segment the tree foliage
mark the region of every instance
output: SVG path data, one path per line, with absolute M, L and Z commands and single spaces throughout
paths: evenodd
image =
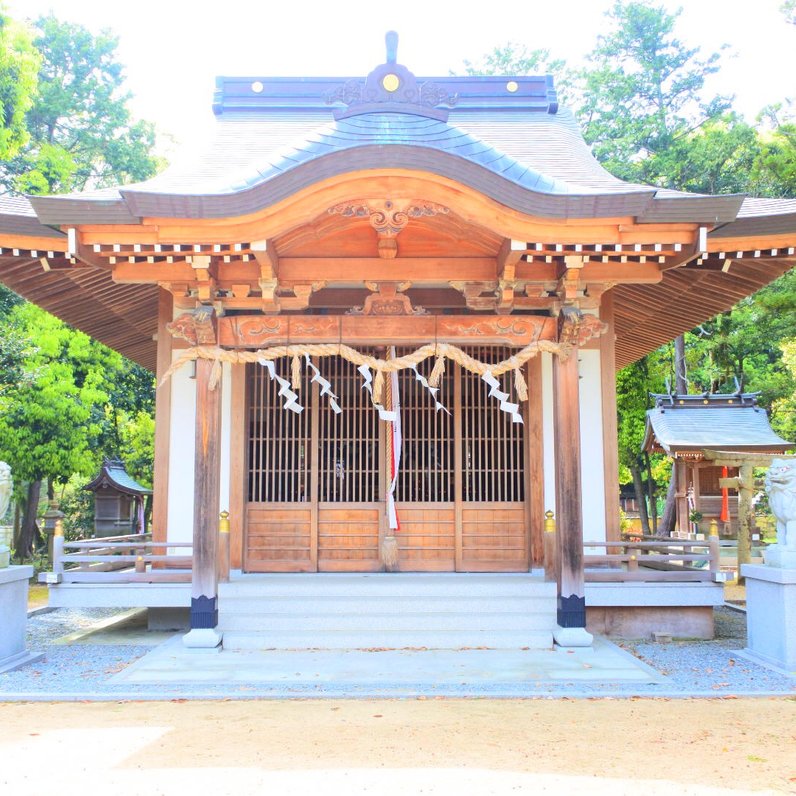
M 117 39 L 106 31 L 95 36 L 82 26 L 60 21 L 48 14 L 34 22 L 35 36 L 32 42 L 40 63 L 34 88 L 29 87 L 25 120 L 27 144 L 6 164 L 4 177 L 5 187 L 19 192 L 38 194 L 81 190 L 146 179 L 154 174 L 161 163 L 154 154 L 155 132 L 152 123 L 132 120 L 128 105 L 131 94 L 123 89 L 123 68 L 116 58 Z
M 2 5 L 0 5 L 0 162 L 16 156 L 29 140 L 29 134 L 26 122 L 26 115 L 32 106 L 40 60 L 40 56 L 33 44 L 30 32 L 23 26 L 12 20 L 4 13 Z
M 0 458 L 10 463 L 17 479 L 41 480 L 48 476 L 58 480 L 66 480 L 74 472 L 88 474 L 94 467 L 96 443 L 101 428 L 94 408 L 103 405 L 108 397 L 103 387 L 112 352 L 99 352 L 99 345 L 83 334 L 72 330 L 52 316 L 27 302 L 12 310 L 9 329 L 22 342 L 22 356 L 17 361 L 18 381 L 6 385 L 0 396 Z
M 29 555 L 34 542 L 35 520 L 41 483 L 65 483 L 75 474 L 85 478 L 96 470 L 104 455 L 120 455 L 132 461 L 131 474 L 151 484 L 151 470 L 154 386 L 152 374 L 0 287 L 0 458 L 11 463 L 23 512 L 22 528 L 17 538 L 17 555 Z M 117 40 L 106 31 L 95 36 L 82 26 L 59 21 L 50 14 L 35 21 L 30 30 L 0 14 L 0 185 L 7 191 L 31 193 L 75 191 L 146 179 L 162 164 L 153 152 L 154 128 L 150 123 L 132 120 L 128 105 L 130 95 L 123 88 L 123 70 L 116 56 Z
M 678 13 L 670 14 L 660 7 L 641 2 L 618 3 L 607 14 L 609 31 L 598 37 L 596 48 L 588 56 L 586 69 L 581 72 L 582 88 L 582 103 L 579 110 L 586 140 L 592 145 L 595 156 L 614 174 L 626 180 L 675 187 L 667 166 L 671 149 L 679 141 L 729 108 L 729 98 L 718 96 L 705 100 L 702 95 L 706 78 L 718 70 L 718 52 L 702 59 L 697 48 L 688 48 L 674 34 Z
M 625 180 L 698 193 L 742 193 L 760 196 L 796 196 L 796 128 L 787 104 L 766 107 L 752 124 L 731 109 L 731 98 L 705 94 L 706 79 L 720 68 L 720 52 L 705 56 L 679 39 L 677 29 L 679 12 L 671 13 L 656 3 L 619 0 L 607 14 L 606 26 L 581 70 L 558 75 L 557 87 L 569 80 L 566 93 L 597 159 L 612 173 Z M 692 390 L 735 391 L 737 381 L 743 389 L 761 392 L 761 404 L 773 409 L 773 425 L 793 440 L 793 398 L 796 382 L 792 365 L 792 341 L 796 339 L 796 275 L 792 272 L 685 336 L 687 374 Z M 640 452 L 649 393 L 675 386 L 672 344 L 667 345 L 617 374 L 621 482 L 635 482 L 639 496 L 650 488 L 641 481 L 655 479 L 661 488 L 669 477 L 658 461 L 646 462 Z M 496 48 L 470 69 L 489 74 L 533 71 L 555 62 L 548 51 L 529 51 L 515 45 Z M 787 20 L 794 23 L 794 0 L 788 0 L 781 6 Z

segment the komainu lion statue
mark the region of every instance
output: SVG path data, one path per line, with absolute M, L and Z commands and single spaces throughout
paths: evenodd
M 769 505 L 776 520 L 777 536 L 777 544 L 780 549 L 796 553 L 796 459 L 773 459 L 765 480 L 765 485 L 769 500 Z

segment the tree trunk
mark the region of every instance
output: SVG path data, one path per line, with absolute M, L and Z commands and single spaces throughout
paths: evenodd
M 639 512 L 639 516 L 643 534 L 649 535 L 650 531 L 649 520 L 647 510 L 646 497 L 640 470 L 637 464 L 634 463 L 630 468 L 632 476 Z
M 21 521 L 20 504 L 18 500 L 16 501 L 14 509 L 14 514 L 12 538 L 12 547 L 16 552 L 21 529 Z
M 649 500 L 649 511 L 651 532 L 656 535 L 658 530 L 657 505 L 657 498 L 655 488 L 655 483 L 652 475 L 650 458 L 648 453 L 644 453 L 644 459 L 647 481 L 647 492 Z
M 675 528 L 676 520 L 676 484 L 674 462 L 669 483 L 663 512 L 658 527 L 658 535 L 663 536 L 671 536 Z
M 41 480 L 31 480 L 28 485 L 25 512 L 22 521 L 17 549 L 16 552 L 18 560 L 24 560 L 31 557 L 33 550 L 33 544 L 36 532 L 36 519 L 41 488 Z
M 684 335 L 679 335 L 674 341 L 674 361 L 675 383 L 675 390 L 677 393 L 684 394 L 688 392 L 688 383 L 686 369 L 685 350 Z
M 660 536 L 671 536 L 675 528 L 677 515 L 675 470 L 673 462 L 664 508 L 657 531 Z M 674 341 L 674 357 L 675 391 L 679 394 L 688 394 L 688 385 L 686 369 L 684 335 L 679 335 Z

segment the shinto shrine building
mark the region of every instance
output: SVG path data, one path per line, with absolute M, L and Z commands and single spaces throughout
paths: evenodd
M 549 633 L 576 642 L 585 625 L 583 542 L 619 539 L 615 371 L 782 275 L 796 262 L 796 201 L 691 194 L 623 182 L 606 172 L 593 157 L 572 114 L 559 106 L 550 76 L 418 78 L 397 62 L 392 38 L 386 61 L 364 78 L 218 78 L 214 104 L 218 130 L 211 148 L 190 168 L 173 168 L 144 183 L 75 194 L 0 200 L 0 280 L 10 288 L 149 369 L 158 375 L 153 534 L 156 541 L 193 542 L 191 626 L 216 644 L 218 511 L 230 511 L 230 568 L 246 573 L 321 572 L 538 572 L 543 564 L 545 511 L 555 511 L 557 605 Z

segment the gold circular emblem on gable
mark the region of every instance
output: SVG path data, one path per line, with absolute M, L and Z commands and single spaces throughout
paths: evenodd
M 519 90 L 519 85 L 516 81 L 512 80 L 507 82 L 506 86 L 506 90 L 511 93 L 515 93 Z
M 389 73 L 383 77 L 382 81 L 382 85 L 385 90 L 391 93 L 396 91 L 400 85 L 400 80 L 397 75 L 393 73 Z
M 264 87 L 263 83 L 260 81 L 254 81 L 251 85 L 251 90 L 255 93 L 260 93 L 263 91 Z

